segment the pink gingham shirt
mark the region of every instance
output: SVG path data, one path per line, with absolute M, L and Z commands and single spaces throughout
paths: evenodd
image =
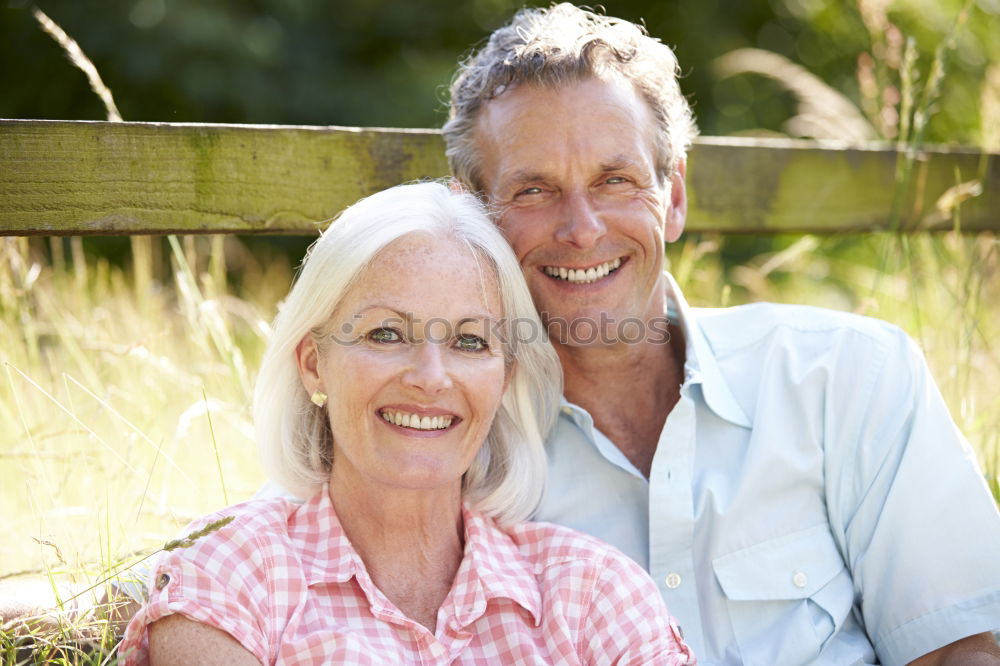
M 120 651 L 126 665 L 148 662 L 148 625 L 174 612 L 227 632 L 264 664 L 570 664 L 694 664 L 692 657 L 653 582 L 639 566 L 618 551 L 589 536 L 550 524 L 524 523 L 506 529 L 467 506 L 463 508 L 466 544 L 464 556 L 450 591 L 439 611 L 436 633 L 403 615 L 375 586 L 343 530 L 325 489 L 301 506 L 280 498 L 247 502 L 196 521 L 193 529 L 225 516 L 236 516 L 230 524 L 183 549 L 162 553 L 149 580 L 150 598 L 128 626 Z

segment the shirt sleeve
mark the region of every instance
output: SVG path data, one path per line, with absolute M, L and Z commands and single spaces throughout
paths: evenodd
M 118 653 L 127 666 L 148 663 L 148 626 L 166 616 L 178 613 L 192 620 L 221 630 L 229 634 L 263 663 L 269 663 L 268 646 L 268 585 L 263 553 L 267 550 L 257 546 L 252 532 L 235 521 L 215 532 L 200 538 L 191 546 L 161 553 L 152 568 L 147 583 L 149 598 L 128 626 Z M 209 519 L 202 519 L 187 530 L 196 529 Z
M 676 621 L 670 616 L 659 592 L 647 573 L 626 556 L 616 551 L 610 551 L 600 566 L 580 638 L 582 643 L 579 652 L 587 664 L 645 665 L 650 664 L 670 666 L 692 665 L 696 662 L 691 650 L 683 641 Z
M 845 555 L 853 575 L 856 600 L 860 603 L 865 626 L 883 665 L 903 664 L 958 639 L 1000 627 L 1000 515 L 971 449 L 955 425 L 918 349 L 902 331 L 894 331 L 892 339 L 869 357 L 855 358 L 856 375 L 837 389 L 851 396 L 844 411 L 835 416 L 843 452 L 828 479 L 829 507 L 834 532 L 842 537 Z

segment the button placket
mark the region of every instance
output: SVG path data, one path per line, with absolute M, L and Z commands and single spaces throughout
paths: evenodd
M 695 404 L 688 392 L 688 387 L 683 387 L 680 399 L 668 416 L 659 440 L 650 475 L 649 486 L 650 573 L 658 580 L 660 589 L 672 614 L 684 622 L 691 644 L 700 645 L 701 633 L 697 623 L 700 610 L 694 578 L 693 541 L 694 530 L 693 483 L 695 424 Z

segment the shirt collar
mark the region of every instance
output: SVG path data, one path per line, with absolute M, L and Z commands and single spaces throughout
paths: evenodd
M 664 273 L 667 284 L 667 291 L 665 307 L 668 319 L 679 326 L 684 333 L 686 351 L 684 385 L 701 385 L 705 402 L 712 411 L 722 418 L 734 424 L 748 428 L 752 427 L 752 423 L 735 398 L 719 368 L 715 355 L 698 322 L 694 308 L 689 306 L 679 287 L 671 274 Z M 566 414 L 590 420 L 589 415 L 580 407 L 567 401 L 563 395 L 561 399 L 561 409 Z
M 719 416 L 737 425 L 749 428 L 753 425 L 735 398 L 719 367 L 716 357 L 697 320 L 695 310 L 689 306 L 672 275 L 665 273 L 667 284 L 667 310 L 670 317 L 675 310 L 678 324 L 684 332 L 686 348 L 685 373 L 684 384 L 700 384 L 706 404 Z
M 484 614 L 488 602 L 495 598 L 507 598 L 520 605 L 532 615 L 537 627 L 541 621 L 541 597 L 531 562 L 526 559 L 510 536 L 486 517 L 464 504 L 465 552 L 453 585 L 455 616 L 465 626 Z M 333 582 L 342 583 L 356 576 L 363 585 L 369 580 L 364 565 L 344 531 L 330 499 L 328 484 L 323 489 L 298 508 L 289 522 L 289 535 L 299 545 L 304 576 L 308 585 Z
M 333 582 L 343 583 L 364 570 L 364 566 L 349 540 L 335 512 L 329 493 L 328 485 L 324 484 L 322 490 L 298 508 L 289 521 L 289 536 L 299 545 L 304 576 L 308 585 Z
M 533 564 L 522 552 L 509 534 L 496 525 L 494 521 L 466 505 L 463 509 L 466 542 L 465 556 L 457 574 L 454 588 L 456 616 L 462 625 L 469 624 L 483 613 L 489 600 L 497 598 L 509 599 L 520 605 L 532 615 L 536 626 L 540 626 L 542 619 L 541 608 L 542 602 Z

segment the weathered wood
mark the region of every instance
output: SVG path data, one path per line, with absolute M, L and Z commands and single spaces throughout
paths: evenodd
M 390 130 L 347 128 L 34 121 L 1 121 L 0 126 L 0 234 L 253 233 L 314 233 L 318 224 L 365 195 L 404 181 L 447 174 L 439 133 L 431 130 Z
M 699 140 L 690 155 L 687 181 L 690 201 L 688 229 L 719 231 L 730 233 L 822 233 L 875 231 L 893 228 L 914 229 L 952 229 L 955 224 L 954 203 L 963 198 L 957 215 L 962 229 L 967 231 L 1000 230 L 1000 155 L 967 148 L 928 147 L 914 152 L 908 173 L 905 167 L 897 186 L 897 160 L 906 161 L 906 155 L 887 145 L 874 143 L 863 146 L 796 140 L 705 137 Z
M 0 120 L 0 235 L 35 235 L 205 233 L 313 233 L 319 224 L 362 196 L 404 181 L 445 176 L 447 169 L 440 134 L 433 130 L 12 120 Z M 689 230 L 757 233 L 869 231 L 889 227 L 896 193 L 896 150 L 882 145 L 851 147 L 808 141 L 708 138 L 699 139 L 688 160 Z M 954 224 L 934 208 L 943 193 L 960 183 L 978 180 L 980 193 L 961 204 L 961 225 L 964 230 L 1000 229 L 1000 156 L 967 149 L 925 149 L 918 153 L 912 176 L 897 207 L 905 224 L 949 228 Z

